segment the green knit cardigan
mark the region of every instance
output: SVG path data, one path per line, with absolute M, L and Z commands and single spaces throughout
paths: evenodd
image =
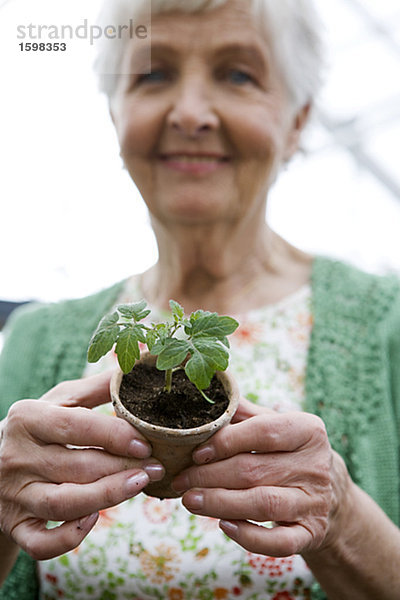
M 308 357 L 306 379 L 306 411 L 319 415 L 325 422 L 332 446 L 343 456 L 352 477 L 386 512 L 395 523 L 399 526 L 400 510 L 399 427 L 400 423 L 400 285 L 396 277 L 380 277 L 364 273 L 343 263 L 322 257 L 316 257 L 313 264 L 312 281 L 313 316 L 314 320 Z M 57 304 L 33 306 L 19 310 L 9 319 L 6 338 L 0 362 L 0 418 L 4 417 L 13 402 L 23 398 L 37 398 L 60 381 L 81 377 L 85 365 L 88 342 L 101 316 L 111 308 L 123 287 L 123 282 L 85 299 L 65 301 Z M 34 561 L 21 552 L 13 570 L 0 591 L 0 600 L 33 600 L 37 598 L 38 591 Z M 327 598 L 316 583 L 313 592 L 313 599 Z

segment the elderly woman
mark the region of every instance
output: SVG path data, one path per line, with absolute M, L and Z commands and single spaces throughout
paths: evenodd
M 88 298 L 23 310 L 10 324 L 0 367 L 0 399 L 3 417 L 0 470 L 0 570 L 4 581 L 0 599 L 60 598 L 88 599 L 201 598 L 303 599 L 310 598 L 395 600 L 400 594 L 399 469 L 400 372 L 400 318 L 399 282 L 373 276 L 327 258 L 308 256 L 271 231 L 264 218 L 267 195 L 282 165 L 294 155 L 320 80 L 320 51 L 317 20 L 307 0 L 153 0 L 151 73 L 103 78 L 125 165 L 148 207 L 159 248 L 159 261 L 150 270 Z M 232 339 L 231 363 L 244 397 L 233 422 L 193 452 L 194 466 L 178 475 L 173 486 L 184 496 L 160 502 L 140 493 L 149 481 L 163 478 L 163 466 L 151 457 L 151 447 L 132 427 L 108 411 L 111 355 L 101 365 L 101 373 L 93 374 L 85 360 L 88 341 L 100 317 L 116 303 L 139 300 L 144 297 L 155 311 L 167 308 L 170 297 L 180 301 L 188 312 L 200 308 L 235 315 L 242 325 Z M 110 8 L 130 18 L 142 3 L 112 0 Z M 136 63 L 139 44 L 125 45 L 122 59 Z M 62 521 L 58 527 L 48 527 L 48 521 Z

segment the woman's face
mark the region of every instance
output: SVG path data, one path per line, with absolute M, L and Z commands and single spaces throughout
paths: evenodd
M 151 41 L 152 73 L 122 78 L 111 110 L 125 165 L 154 217 L 164 223 L 207 224 L 223 220 L 238 220 L 245 214 L 264 209 L 265 196 L 282 161 L 288 159 L 296 148 L 300 122 L 289 105 L 284 86 L 273 62 L 269 45 L 260 34 L 245 2 L 238 0 L 211 12 L 192 15 L 173 13 L 155 16 L 152 21 Z M 139 60 L 134 46 L 127 60 Z

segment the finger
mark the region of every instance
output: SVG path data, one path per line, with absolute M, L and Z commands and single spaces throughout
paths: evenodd
M 50 445 L 39 449 L 31 466 L 32 474 L 41 479 L 54 483 L 70 482 L 75 483 L 89 483 L 112 474 L 133 469 L 146 469 L 149 475 L 148 469 L 151 465 L 153 471 L 163 471 L 162 465 L 155 459 L 148 459 L 144 460 L 114 456 L 100 449 L 70 449 L 57 445 Z
M 326 431 L 322 420 L 313 415 L 299 412 L 293 412 L 284 414 L 274 413 L 264 413 L 250 418 L 242 422 L 227 426 L 218 431 L 213 437 L 194 451 L 193 459 L 197 464 L 201 464 L 229 457 L 242 452 L 292 452 L 309 443 L 312 438 L 327 440 Z
M 66 522 L 59 526 L 52 529 L 47 529 L 44 522 L 36 519 L 28 519 L 13 529 L 13 538 L 19 546 L 33 558 L 36 560 L 47 560 L 66 553 L 75 548 L 79 545 L 94 526 L 98 518 L 98 512 L 71 522 Z
M 308 495 L 296 488 L 287 489 L 270 486 L 260 486 L 247 490 L 227 490 L 222 488 L 206 489 L 193 489 L 185 493 L 182 499 L 184 505 L 191 513 L 222 519 L 237 520 L 248 519 L 261 522 L 269 521 L 296 522 L 308 515 L 315 509 L 315 503 Z
M 100 374 L 81 379 L 61 382 L 41 397 L 40 399 L 59 406 L 70 407 L 78 407 L 93 408 L 96 406 L 107 403 L 111 401 L 110 392 L 110 381 L 113 371 L 109 370 Z
M 244 489 L 264 485 L 295 486 L 301 482 L 320 486 L 326 482 L 318 468 L 320 462 L 308 460 L 294 460 L 292 453 L 279 453 L 261 454 L 245 453 L 223 460 L 204 465 L 191 467 L 183 471 L 174 479 L 172 484 L 175 491 L 180 493 L 195 487 L 208 488 L 223 487 L 227 489 Z
M 42 482 L 34 482 L 27 485 L 19 494 L 19 501 L 29 513 L 45 521 L 71 521 L 118 504 L 137 495 L 150 481 L 149 475 L 143 470 L 135 470 L 113 474 L 92 483 L 86 484 L 63 483 L 58 485 Z
M 101 447 L 113 454 L 138 458 L 145 458 L 151 455 L 151 446 L 131 425 L 122 419 L 100 414 L 85 408 L 68 408 L 56 406 L 45 402 L 24 400 L 16 403 L 11 407 L 8 416 L 8 427 L 22 428 L 30 433 L 35 439 L 47 444 L 55 443 L 64 445 L 87 446 Z
M 225 534 L 244 548 L 250 552 L 263 555 L 277 557 L 283 557 L 301 553 L 309 547 L 312 543 L 312 536 L 306 528 L 299 524 L 287 525 L 279 525 L 275 527 L 269 528 L 244 521 L 220 521 L 220 527 Z
M 240 401 L 239 405 L 232 419 L 232 423 L 242 422 L 247 419 L 261 414 L 272 413 L 277 414 L 273 410 L 257 405 L 242 397 Z

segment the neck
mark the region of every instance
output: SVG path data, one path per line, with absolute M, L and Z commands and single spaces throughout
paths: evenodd
M 158 243 L 159 259 L 155 266 L 145 273 L 142 278 L 142 289 L 145 296 L 150 303 L 161 308 L 167 308 L 170 298 L 180 302 L 188 313 L 200 308 L 217 312 L 221 314 L 236 314 L 268 304 L 276 302 L 297 289 L 310 279 L 311 257 L 292 247 L 275 233 L 260 218 L 260 224 L 247 230 L 243 222 L 235 228 L 226 223 L 218 227 L 183 227 L 175 224 L 171 227 L 164 227 L 157 223 L 153 223 Z

